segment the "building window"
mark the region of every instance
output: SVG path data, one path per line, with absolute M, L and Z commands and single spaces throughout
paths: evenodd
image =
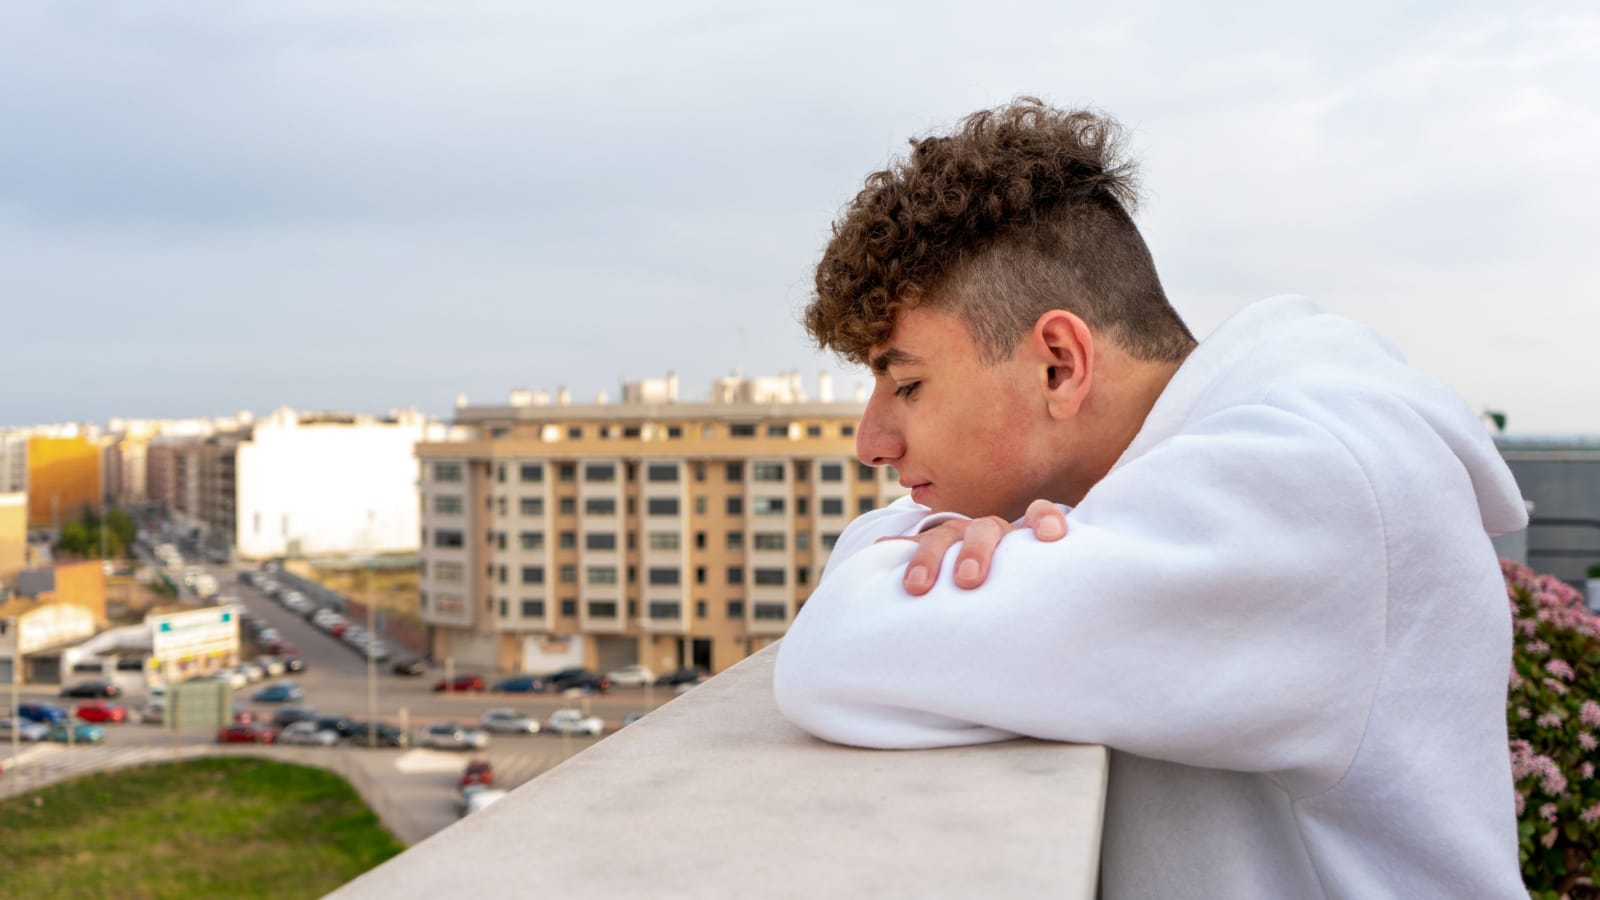
M 753 607 L 753 615 L 756 620 L 779 621 L 787 619 L 785 605 L 781 603 L 770 603 L 756 602 Z
M 419 591 L 418 597 L 419 599 L 419 608 L 425 612 L 428 608 L 428 595 L 426 591 Z
M 804 586 L 808 585 L 809 581 L 809 567 L 797 567 L 796 572 L 796 581 L 797 585 Z
M 435 562 L 432 569 L 433 575 L 432 580 L 439 583 L 461 583 L 464 578 L 464 567 L 461 563 L 445 562 Z
M 732 551 L 742 551 L 744 546 L 744 535 L 743 531 L 731 530 L 726 533 L 726 549 Z
M 562 482 L 574 482 L 576 479 L 576 463 L 564 462 L 557 465 L 558 480 Z M 571 436 L 581 436 L 581 430 L 577 429 L 572 429 L 580 433 Z
M 588 614 L 589 618 L 612 619 L 617 618 L 617 603 L 613 600 L 592 600 L 587 603 Z
M 433 481 L 438 482 L 460 482 L 462 478 L 462 465 L 458 462 L 436 462 L 433 466 Z
M 648 606 L 649 618 L 653 620 L 676 619 L 681 617 L 681 603 L 674 601 L 651 601 Z
M 768 438 L 785 438 L 789 436 L 790 428 L 789 424 L 769 424 L 766 431 Z
M 820 535 L 820 544 L 823 549 L 831 551 L 836 544 L 839 537 L 839 533 L 833 533 L 825 532 Z
M 454 495 L 435 495 L 434 500 L 434 510 L 435 514 L 450 515 L 461 514 L 463 510 L 463 502 L 462 497 Z
M 450 549 L 464 547 L 464 535 L 460 530 L 446 529 L 437 529 L 434 533 L 434 547 Z
M 785 464 L 780 462 L 761 462 L 752 464 L 752 479 L 759 482 L 783 482 L 785 478 Z
M 680 573 L 677 567 L 650 567 L 647 574 L 649 585 L 676 585 L 680 583 Z
M 617 545 L 616 533 L 611 532 L 587 532 L 585 536 L 585 549 L 591 551 L 604 551 L 615 550 Z
M 694 536 L 694 543 L 695 549 L 700 550 L 706 549 L 706 533 L 703 531 L 697 531 Z
M 694 497 L 694 513 L 697 515 L 705 515 L 707 511 L 707 498 L 703 495 Z
M 560 567 L 558 575 L 560 582 L 564 584 L 573 584 L 577 583 L 577 568 L 573 565 L 564 565 Z
M 807 497 L 796 497 L 795 508 L 796 515 L 807 515 L 809 508 L 809 502 Z
M 855 433 L 855 426 L 852 424 L 845 424 L 840 426 L 840 433 L 842 437 L 852 437 Z
M 729 619 L 742 619 L 744 616 L 744 600 L 728 600 L 726 604 L 726 614 Z
M 577 602 L 576 598 L 563 598 L 560 602 L 560 615 L 567 617 L 572 617 L 577 615 Z
M 728 482 L 739 482 L 743 480 L 743 472 L 744 468 L 742 462 L 729 462 L 725 464 L 725 477 Z
M 614 464 L 589 464 L 584 467 L 584 481 L 589 482 L 614 482 L 616 478 L 616 468 Z
M 808 438 L 820 438 L 822 435 L 822 426 L 813 424 L 806 427 L 806 434 Z
M 521 602 L 521 615 L 525 618 L 543 618 L 545 614 L 544 603 L 543 599 L 523 599 Z
M 785 511 L 785 499 L 781 497 L 757 497 L 752 499 L 752 510 L 755 515 L 782 515 Z
M 681 535 L 676 531 L 653 531 L 648 533 L 648 545 L 651 550 L 671 551 L 680 549 Z
M 564 516 L 569 516 L 576 515 L 577 508 L 576 503 L 576 498 L 572 497 L 562 497 L 558 499 L 558 514 Z
M 794 477 L 797 482 L 807 480 L 809 476 L 809 463 L 803 460 L 797 460 L 793 462 Z
M 693 465 L 693 473 L 695 482 L 704 482 L 706 479 L 706 465 L 702 462 L 695 462 Z
M 795 533 L 795 546 L 797 550 L 805 550 L 809 549 L 810 543 L 810 533 L 805 531 L 800 531 Z
M 667 428 L 667 435 L 669 439 L 679 439 L 682 437 L 683 433 L 682 427 L 678 425 L 669 425 Z
M 706 584 L 707 578 L 706 568 L 703 566 L 698 566 L 695 570 L 695 583 L 698 585 Z
M 507 567 L 503 565 L 499 565 L 497 572 L 497 581 L 502 584 L 507 583 L 508 573 Z
M 507 547 L 507 533 L 502 531 L 495 534 L 495 545 L 498 550 L 504 551 Z
M 679 478 L 679 470 L 676 463 L 649 463 L 646 470 L 646 479 L 651 482 L 677 482 Z
M 581 439 L 583 435 L 583 430 L 581 426 L 569 426 L 567 430 L 567 435 L 569 439 Z
M 496 481 L 500 483 L 504 483 L 506 479 L 506 466 L 502 463 L 497 465 L 496 470 Z M 505 602 L 502 599 L 502 604 Z
M 696 601 L 695 607 L 696 613 L 696 618 L 701 619 L 707 618 L 707 601 L 701 599 Z
M 540 585 L 544 584 L 544 568 L 541 566 L 523 566 L 521 572 L 521 583 L 531 585 Z
M 737 566 L 728 566 L 726 572 L 726 584 L 733 585 L 743 584 L 744 567 L 735 565 Z
M 543 468 L 542 464 L 532 463 L 525 463 L 520 465 L 519 475 L 521 482 L 534 483 L 542 482 L 543 478 Z
M 759 551 L 782 551 L 786 549 L 785 534 L 780 532 L 763 532 L 754 534 L 753 539 L 755 549 Z
M 519 536 L 519 545 L 522 550 L 538 550 L 544 548 L 544 534 L 541 532 L 521 532 Z
M 822 498 L 820 501 L 820 514 L 830 516 L 838 516 L 844 514 L 844 500 L 841 498 Z
M 526 516 L 542 516 L 544 513 L 544 503 L 542 498 L 530 497 L 522 497 L 519 502 L 519 510 L 521 515 Z
M 732 516 L 738 516 L 743 514 L 743 498 L 738 496 L 735 496 L 726 498 L 725 506 L 726 514 Z
M 858 498 L 857 507 L 857 514 L 860 515 L 872 511 L 875 507 L 875 501 L 873 497 L 862 497 Z
M 498 613 L 501 618 L 507 617 L 509 613 L 508 608 L 508 601 L 504 598 L 500 598 L 498 602 Z
M 563 531 L 558 533 L 558 547 L 561 549 L 576 549 L 577 543 L 577 537 L 576 532 L 570 531 Z
M 843 480 L 844 466 L 839 463 L 823 463 L 819 465 L 819 476 L 821 481 L 828 482 L 838 482 Z
M 785 570 L 776 568 L 756 568 L 753 573 L 754 584 L 765 586 L 781 586 L 786 583 Z
M 677 498 L 669 497 L 652 497 L 647 499 L 646 509 L 647 515 L 658 516 L 674 516 L 679 514 L 679 502 Z
M 876 478 L 876 473 L 873 467 L 865 464 L 858 464 L 858 480 L 864 482 L 873 482 Z
M 638 614 L 637 609 L 637 602 L 633 600 L 629 600 L 627 603 L 627 615 L 631 618 L 636 618 Z
M 730 436 L 734 438 L 747 438 L 754 437 L 756 433 L 756 426 L 753 424 L 735 424 L 730 426 Z
M 592 585 L 613 585 L 617 583 L 617 568 L 613 566 L 591 566 L 586 569 L 587 582 Z
M 607 497 L 590 497 L 585 499 L 584 510 L 587 515 L 602 516 L 611 516 L 616 514 L 616 499 Z

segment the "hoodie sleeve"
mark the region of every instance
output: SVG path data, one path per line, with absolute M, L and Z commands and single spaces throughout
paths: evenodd
M 1387 580 L 1383 522 L 1364 471 L 1342 442 L 1314 423 L 1270 406 L 1243 406 L 1218 413 L 1113 470 L 1070 515 L 1067 537 L 1046 544 L 1019 530 L 1000 542 L 986 583 L 973 591 L 954 587 L 950 552 L 930 593 L 912 598 L 899 584 L 914 545 L 897 541 L 862 546 L 830 568 L 783 640 L 774 674 L 777 702 L 791 722 L 825 740 L 867 747 L 912 748 L 978 743 L 1019 735 L 1105 745 L 1135 754 L 1198 766 L 1250 771 L 1299 771 L 1304 790 L 1333 783 L 1354 756 L 1374 693 L 1383 651 Z

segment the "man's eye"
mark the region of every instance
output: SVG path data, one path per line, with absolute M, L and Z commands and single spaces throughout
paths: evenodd
M 895 396 L 904 399 L 908 399 L 912 397 L 920 385 L 920 381 L 914 381 L 897 387 L 895 391 Z

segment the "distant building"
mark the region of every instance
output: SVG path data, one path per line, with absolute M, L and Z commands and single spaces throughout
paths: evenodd
M 766 379 L 725 379 L 714 384 L 709 402 L 678 403 L 676 377 L 623 385 L 621 404 L 572 405 L 568 393 L 515 391 L 508 406 L 458 405 L 456 423 L 476 433 L 465 443 L 420 445 L 422 520 L 421 615 L 431 627 L 431 656 L 470 669 L 543 672 L 573 664 L 605 669 L 639 662 L 661 672 L 692 663 L 718 672 L 780 637 L 809 594 L 839 534 L 853 517 L 905 494 L 893 470 L 860 466 L 854 454 L 854 431 L 863 403 L 833 401 L 831 383 L 824 375 L 816 402 L 806 398 L 797 375 Z
M 14 586 L 16 577 L 27 565 L 27 510 L 25 493 L 0 493 L 0 596 L 4 596 L 4 590 Z
M 1536 569 L 1580 585 L 1585 579 L 1588 566 L 1600 564 L 1600 436 L 1537 436 L 1499 435 L 1495 441 L 1520 487 L 1523 497 L 1531 503 L 1531 522 L 1526 534 L 1527 563 Z
M 0 493 L 22 493 L 27 495 L 27 518 L 30 528 L 53 528 L 80 515 L 85 507 L 97 509 L 103 500 L 102 441 L 93 429 L 70 424 L 11 429 L 0 436 Z

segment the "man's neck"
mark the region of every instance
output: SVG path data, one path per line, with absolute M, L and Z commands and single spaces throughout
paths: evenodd
M 1139 433 L 1155 404 L 1183 362 L 1149 362 L 1136 360 L 1119 353 L 1116 359 L 1104 360 L 1096 379 L 1096 392 L 1085 408 L 1089 418 L 1080 424 L 1078 432 L 1083 440 L 1078 457 L 1086 466 L 1077 479 L 1082 486 L 1070 503 L 1076 504 L 1102 478 L 1106 475 Z

